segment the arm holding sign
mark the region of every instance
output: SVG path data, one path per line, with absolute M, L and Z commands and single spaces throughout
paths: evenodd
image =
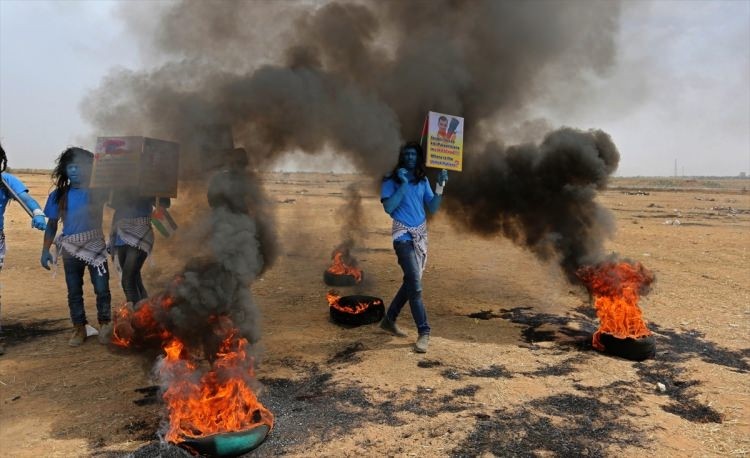
M 442 199 L 443 189 L 448 180 L 448 174 L 447 170 L 443 169 L 439 173 L 436 187 L 435 192 L 431 200 L 426 204 L 428 209 L 431 214 L 435 214 L 439 209 Z

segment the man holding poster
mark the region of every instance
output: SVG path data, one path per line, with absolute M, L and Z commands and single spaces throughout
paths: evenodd
M 396 324 L 396 320 L 407 300 L 419 334 L 413 350 L 420 353 L 426 352 L 429 344 L 430 327 L 428 323 L 426 310 L 422 297 L 422 280 L 427 254 L 427 232 L 425 207 L 431 214 L 437 212 L 440 206 L 444 187 L 448 179 L 448 173 L 445 169 L 440 172 L 434 193 L 425 174 L 423 149 L 417 142 L 408 142 L 400 149 L 398 161 L 392 172 L 384 178 L 381 188 L 381 201 L 386 212 L 392 219 L 392 240 L 398 262 L 403 272 L 403 281 L 380 325 L 382 329 L 396 336 L 405 337 L 406 335 Z

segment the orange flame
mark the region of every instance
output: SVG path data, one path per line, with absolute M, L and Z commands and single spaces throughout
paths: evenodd
M 208 436 L 215 434 L 249 429 L 260 424 L 265 424 L 272 428 L 274 418 L 270 411 L 261 404 L 248 384 L 248 380 L 254 379 L 254 372 L 252 368 L 252 358 L 247 356 L 246 347 L 249 341 L 237 336 L 237 329 L 231 329 L 221 345 L 212 369 L 206 372 L 196 381 L 196 364 L 179 340 L 175 339 L 165 344 L 165 357 L 159 372 L 162 377 L 171 381 L 163 396 L 169 412 L 169 429 L 164 437 L 168 442 L 180 443 L 188 437 L 193 438 Z
M 364 312 L 372 305 L 380 303 L 380 301 L 377 301 L 372 304 L 364 302 L 359 302 L 353 306 L 349 305 L 342 305 L 339 303 L 340 297 L 336 291 L 332 290 L 327 293 L 327 300 L 330 306 L 344 313 L 347 313 L 353 315 L 359 314 Z
M 354 264 L 347 250 L 336 249 L 332 256 L 332 265 L 326 270 L 329 272 L 336 275 L 352 275 L 358 284 L 362 278 L 362 271 L 352 264 Z
M 170 308 L 173 304 L 172 296 L 163 295 L 143 301 L 135 305 L 128 303 L 123 306 L 115 316 L 112 343 L 117 346 L 124 348 L 153 341 L 162 342 L 171 338 L 171 333 L 162 326 L 156 318 L 155 314 L 162 313 Z
M 165 436 L 166 440 L 173 443 L 180 443 L 187 439 L 249 429 L 260 424 L 265 424 L 273 428 L 274 415 L 260 403 L 251 387 L 254 376 L 254 358 L 246 352 L 249 342 L 241 336 L 228 316 L 214 316 L 209 318 L 208 324 L 221 341 L 214 355 L 209 355 L 210 367 L 202 363 L 202 352 L 198 351 L 197 357 L 185 343 L 169 331 L 159 319 L 174 305 L 174 298 L 166 294 L 140 302 L 135 305 L 127 304 L 116 314 L 112 343 L 123 348 L 138 347 L 151 343 L 159 343 L 165 353 L 158 370 L 160 380 L 168 385 L 162 396 L 167 406 L 169 419 L 169 428 Z
M 642 317 L 642 312 L 638 304 L 641 295 L 647 292 L 650 285 L 654 280 L 654 274 L 639 263 L 621 262 L 607 262 L 594 266 L 585 266 L 578 270 L 577 275 L 585 283 L 595 300 L 595 309 L 601 325 L 594 334 L 592 343 L 593 347 L 601 351 L 606 349 L 600 341 L 601 334 L 606 333 L 621 339 L 628 338 L 639 338 L 651 335 L 651 331 L 647 327 Z

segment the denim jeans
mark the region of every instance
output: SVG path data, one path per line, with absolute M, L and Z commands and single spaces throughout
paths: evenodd
M 118 260 L 122 273 L 121 283 L 127 301 L 134 304 L 143 299 L 147 298 L 148 295 L 142 280 L 141 271 L 148 254 L 140 249 L 128 245 L 116 246 Z
M 421 273 L 415 251 L 414 243 L 410 240 L 407 241 L 394 241 L 393 245 L 400 265 L 404 273 L 403 282 L 400 288 L 389 306 L 386 317 L 394 323 L 405 303 L 409 301 L 411 312 L 416 325 L 419 335 L 430 334 L 430 328 L 427 319 L 426 311 L 422 298 Z
M 83 289 L 84 276 L 87 266 L 96 297 L 97 317 L 99 323 L 111 322 L 111 296 L 109 286 L 109 275 L 106 262 L 104 265 L 106 272 L 100 275 L 96 268 L 64 252 L 63 259 L 65 277 L 68 293 L 68 304 L 70 311 L 70 316 L 74 325 L 79 325 L 87 323 L 84 306 Z

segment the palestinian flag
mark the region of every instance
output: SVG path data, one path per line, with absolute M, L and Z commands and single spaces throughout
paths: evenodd
M 420 138 L 420 145 L 422 146 L 423 150 L 423 151 L 427 151 L 428 135 L 428 126 L 429 114 L 425 118 Z
M 151 216 L 151 221 L 154 228 L 166 238 L 170 237 L 176 231 L 178 227 L 166 208 L 157 206 Z

